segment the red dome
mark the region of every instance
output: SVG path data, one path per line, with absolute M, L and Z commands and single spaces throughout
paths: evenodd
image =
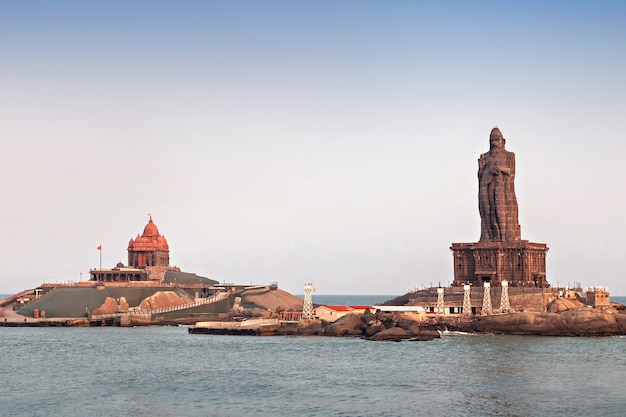
M 169 247 L 166 238 L 163 236 L 159 235 L 158 229 L 151 217 L 148 223 L 145 227 L 142 236 L 137 235 L 135 239 L 130 239 L 128 248 L 129 250 L 144 251 L 152 251 L 157 249 L 169 251 Z
M 142 237 L 157 237 L 159 234 L 157 226 L 154 224 L 152 219 L 150 216 L 150 219 L 147 225 L 145 226 Z
M 157 240 L 157 247 L 160 249 L 165 250 L 169 250 L 169 247 L 166 238 L 163 236 L 158 236 L 156 242 Z

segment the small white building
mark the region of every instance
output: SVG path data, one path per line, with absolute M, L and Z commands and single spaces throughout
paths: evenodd
M 608 289 L 605 287 L 591 287 L 587 289 L 586 296 L 587 305 L 591 306 L 595 308 L 604 307 L 610 307 L 610 295 Z
M 426 312 L 425 308 L 421 306 L 380 306 L 376 305 L 371 307 L 375 310 L 373 311 L 379 310 L 386 313 L 412 313 L 425 314 Z

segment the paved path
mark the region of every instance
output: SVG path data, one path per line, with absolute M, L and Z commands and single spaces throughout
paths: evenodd
M 30 317 L 26 317 L 16 313 L 12 309 L 8 309 L 0 308 L 0 321 L 11 322 L 29 322 L 33 323 L 39 321 L 39 319 L 35 319 Z

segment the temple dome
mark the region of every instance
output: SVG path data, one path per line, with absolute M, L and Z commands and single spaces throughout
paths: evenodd
M 154 223 L 151 217 L 147 225 L 145 226 L 142 237 L 155 237 L 159 236 L 158 228 L 157 227 Z
M 157 248 L 164 250 L 169 250 L 169 247 L 166 238 L 163 236 L 158 236 L 156 240 L 157 242 Z

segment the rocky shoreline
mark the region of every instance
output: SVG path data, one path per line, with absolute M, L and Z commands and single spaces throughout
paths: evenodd
M 191 327 L 188 332 L 201 334 L 287 335 L 341 337 L 360 337 L 371 341 L 431 340 L 439 338 L 442 331 L 455 331 L 469 333 L 574 337 L 572 336 L 595 337 L 626 335 L 626 306 L 614 302 L 610 307 L 598 309 L 586 307 L 580 303 L 564 299 L 556 299 L 548 305 L 548 312 L 514 312 L 503 314 L 468 316 L 445 316 L 427 317 L 417 314 L 393 314 L 379 312 L 367 312 L 361 315 L 348 314 L 331 323 L 320 320 L 306 320 L 296 323 L 282 323 L 275 325 L 243 329 L 203 329 Z
M 391 314 L 378 312 L 359 315 L 349 314 L 331 323 L 315 319 L 252 327 L 203 329 L 191 322 L 179 321 L 170 321 L 145 323 L 151 325 L 189 325 L 189 333 L 222 335 L 295 336 L 355 337 L 373 341 L 426 341 L 440 338 L 441 332 L 448 331 L 481 334 L 575 337 L 600 337 L 626 335 L 626 308 L 618 304 L 617 308 L 605 309 L 577 308 L 559 312 L 518 312 L 486 316 L 464 317 L 433 317 L 425 320 L 417 314 Z M 0 327 L 85 327 L 90 325 L 87 319 L 47 320 L 18 320 L 0 320 Z
M 236 301 L 229 313 L 197 316 L 191 315 L 180 317 L 151 317 L 145 318 L 128 315 L 128 320 L 94 321 L 89 318 L 69 317 L 28 317 L 18 314 L 10 309 L 0 309 L 0 327 L 70 327 L 93 326 L 187 325 L 192 334 L 284 335 L 342 337 L 360 337 L 371 341 L 430 340 L 440 337 L 440 333 L 447 330 L 460 332 L 544 336 L 605 336 L 626 335 L 626 307 L 616 302 L 601 308 L 590 308 L 579 300 L 560 297 L 553 299 L 547 306 L 546 311 L 521 311 L 502 314 L 458 315 L 435 315 L 420 313 L 384 313 L 380 311 L 346 315 L 333 322 L 314 319 L 290 322 L 280 320 L 281 312 L 301 309 L 301 299 L 279 290 L 273 290 L 263 293 L 245 295 Z M 166 293 L 157 293 L 147 299 L 153 303 L 152 308 L 168 306 L 180 302 Z M 107 298 L 98 308 L 97 312 L 118 312 L 122 305 L 115 300 Z M 204 328 L 195 324 L 203 320 L 215 320 L 216 325 L 211 328 Z M 267 320 L 263 324 L 251 325 L 256 320 Z M 242 323 L 240 327 L 231 324 Z
M 450 324 L 449 329 L 454 330 L 477 333 L 507 334 L 547 336 L 587 336 L 591 337 L 606 336 L 626 335 L 626 314 L 592 309 L 578 309 L 559 313 L 541 312 L 543 313 L 523 312 L 506 314 L 495 316 L 479 317 L 467 323 Z
M 393 341 L 408 340 L 418 340 L 422 341 L 435 339 L 440 337 L 440 333 L 435 329 L 429 329 L 421 325 L 419 316 L 410 314 L 396 315 L 378 313 L 366 313 L 361 315 L 349 314 L 331 323 L 316 319 L 265 325 L 260 324 L 256 326 L 233 328 L 229 326 L 222 327 L 218 326 L 204 326 L 200 323 L 189 328 L 189 333 L 196 334 L 214 334 L 272 336 L 315 336 L 338 337 L 361 337 L 368 340 L 377 341 L 389 340 Z

